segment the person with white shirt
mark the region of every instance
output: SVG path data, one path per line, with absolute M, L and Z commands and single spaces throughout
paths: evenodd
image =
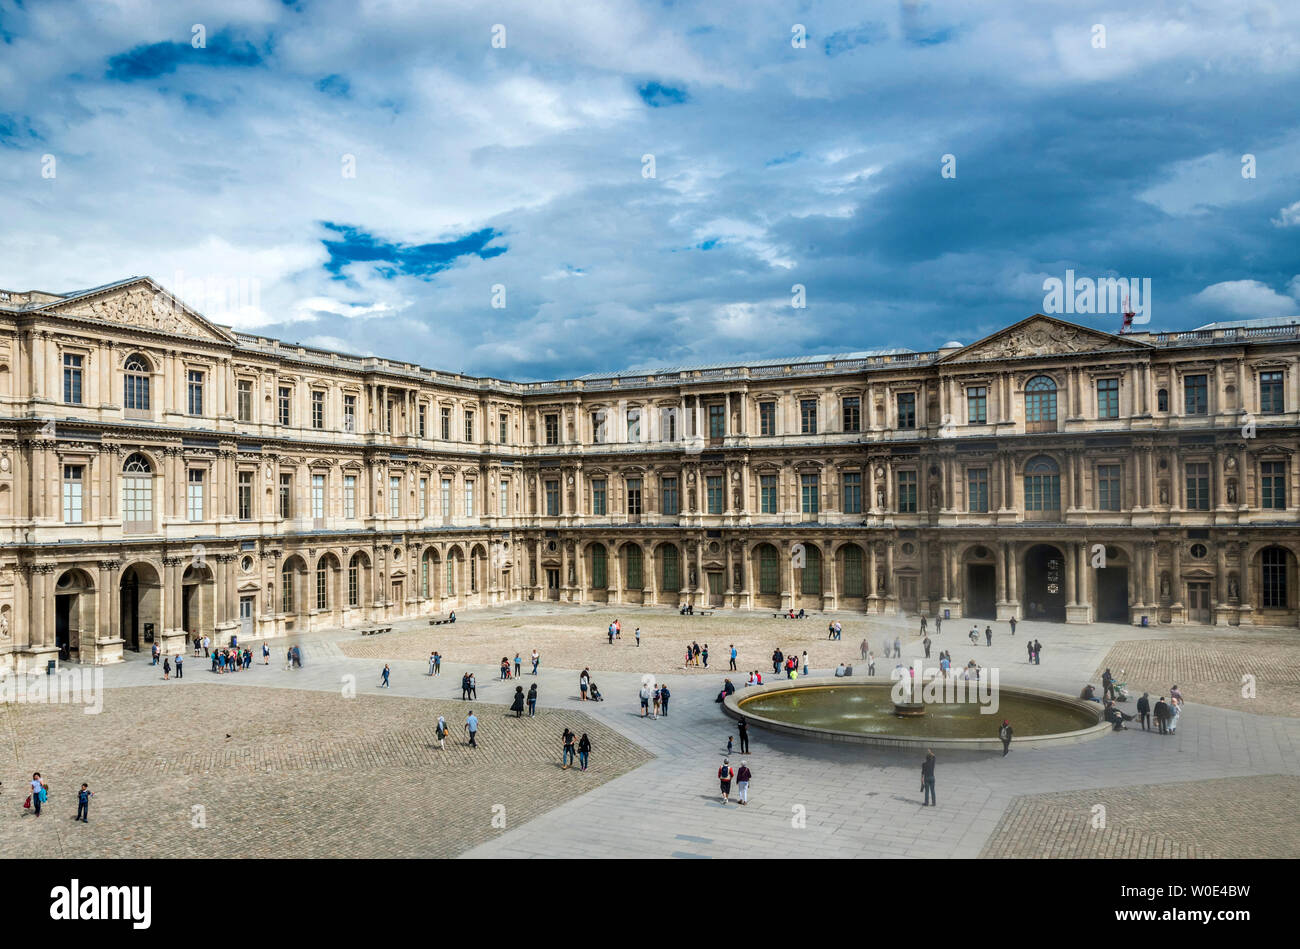
M 843 662 L 842 662 L 837 665 L 834 674 L 837 677 L 844 677 L 846 674 L 846 667 Z

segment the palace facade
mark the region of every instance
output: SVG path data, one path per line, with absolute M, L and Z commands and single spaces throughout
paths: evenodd
M 977 618 L 1296 626 L 1300 326 L 1249 320 L 1184 332 L 1113 335 L 1037 314 L 979 341 L 928 352 L 890 350 L 521 383 L 447 373 L 392 359 L 349 356 L 235 332 L 194 312 L 147 277 L 71 294 L 0 291 L 0 668 L 56 655 L 103 664 L 156 640 L 173 652 L 194 635 L 282 636 L 522 600 L 911 613 Z

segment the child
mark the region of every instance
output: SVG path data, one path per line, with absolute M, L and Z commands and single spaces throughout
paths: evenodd
M 729 734 L 727 742 L 727 755 L 730 756 L 733 751 L 733 738 Z
M 94 795 L 88 789 L 88 785 L 83 783 L 78 794 L 78 807 L 76 816 L 73 820 L 79 820 L 82 822 L 88 822 L 87 816 L 89 799 Z

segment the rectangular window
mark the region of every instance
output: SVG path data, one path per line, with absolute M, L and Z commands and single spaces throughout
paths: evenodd
M 1285 463 L 1281 461 L 1261 462 L 1261 508 L 1281 510 L 1287 508 L 1287 495 L 1285 483 Z
M 968 409 L 968 424 L 987 424 L 987 386 L 969 386 L 966 390 Z
M 451 516 L 451 495 L 452 483 L 451 479 L 443 479 L 441 482 L 441 495 L 440 499 L 441 505 L 441 517 L 445 519 Z
M 726 429 L 726 406 L 720 403 L 708 405 L 709 439 L 721 439 L 725 437 Z
M 63 470 L 63 522 L 70 524 L 83 523 L 83 476 L 84 466 L 78 465 L 64 465 Z
M 440 412 L 441 440 L 450 441 L 451 415 L 451 409 L 448 407 L 441 407 Z
M 201 416 L 203 412 L 204 372 L 200 370 L 190 370 L 187 374 L 187 411 L 190 416 Z
M 425 405 L 421 403 L 417 408 L 417 434 L 420 439 L 426 438 L 426 422 L 427 410 Z
M 917 504 L 917 471 L 900 471 L 897 475 L 897 509 L 899 513 L 916 513 L 918 509 Z
M 759 403 L 759 413 L 760 435 L 765 436 L 772 436 L 776 434 L 776 402 L 767 401 Z
M 806 399 L 800 401 L 801 425 L 801 434 L 816 434 L 818 430 L 817 425 L 818 421 L 817 414 L 817 399 Z
M 777 504 L 778 480 L 777 475 L 760 475 L 760 513 L 767 514 L 774 514 L 778 512 Z
M 553 517 L 559 516 L 560 510 L 560 489 L 558 480 L 546 480 L 544 486 L 545 504 L 546 516 Z
M 287 473 L 282 473 L 279 477 L 279 497 L 280 519 L 288 519 L 292 517 L 292 475 Z
M 356 413 L 356 395 L 346 394 L 343 397 L 343 430 L 347 433 L 355 433 L 357 430 Z
M 311 495 L 312 517 L 317 520 L 322 520 L 325 516 L 325 474 L 312 474 L 311 479 Z
M 327 568 L 323 565 L 318 565 L 316 572 L 316 610 L 323 610 L 327 609 Z
M 357 515 L 356 512 L 356 499 L 357 475 L 345 475 L 343 481 L 343 515 L 345 519 L 355 519 Z
M 423 519 L 428 517 L 428 478 L 421 477 L 418 482 L 418 505 L 419 517 Z
M 65 353 L 63 357 L 64 375 L 64 402 L 70 404 L 82 404 L 83 356 L 75 354 Z
M 388 400 L 385 405 L 384 418 L 384 432 L 391 434 L 393 431 L 394 403 Z
M 607 512 L 607 482 L 603 479 L 593 479 L 591 483 L 592 485 L 591 502 L 591 514 L 594 516 L 605 516 Z
M 861 513 L 861 483 L 862 475 L 858 472 L 847 472 L 842 475 L 843 493 L 843 512 L 851 514 Z
M 237 515 L 239 520 L 246 521 L 252 519 L 253 479 L 253 473 L 249 471 L 239 471 L 237 478 Z
M 465 412 L 465 441 L 472 443 L 475 441 L 474 432 L 474 412 L 467 410 Z
M 638 442 L 641 440 L 640 431 L 640 409 L 629 409 L 627 412 L 627 442 Z
M 1260 414 L 1278 414 L 1284 412 L 1283 375 L 1281 371 L 1260 372 Z
M 313 429 L 320 430 L 324 428 L 325 418 L 325 392 L 313 390 L 311 394 L 312 425 Z
M 667 516 L 678 516 L 680 509 L 678 478 L 674 477 L 664 477 L 661 482 L 662 503 L 661 505 L 662 513 Z
M 1060 479 L 1058 473 L 1036 473 L 1024 476 L 1025 509 L 1029 511 L 1060 511 Z
M 506 480 L 502 480 L 500 484 L 499 507 L 499 514 L 502 518 L 508 516 L 509 510 L 508 506 L 510 481 Z
M 987 513 L 989 509 L 989 485 L 987 468 L 969 468 L 967 472 L 967 506 L 968 512 L 979 513 Z
M 292 390 L 288 387 L 279 387 L 278 394 L 278 421 L 281 426 L 289 426 L 291 423 L 291 410 Z
M 237 380 L 237 417 L 240 422 L 252 422 L 252 399 L 253 384 L 251 380 Z
M 911 392 L 898 393 L 896 400 L 898 420 L 897 429 L 916 429 L 916 394 Z
M 630 516 L 640 516 L 642 512 L 642 483 L 640 478 L 626 480 L 627 490 L 627 514 Z
M 677 440 L 677 430 L 678 408 L 674 406 L 670 406 L 661 409 L 661 441 L 671 442 Z
M 400 518 L 401 510 L 401 476 L 390 476 L 389 482 L 390 486 L 389 509 L 389 518 Z
M 802 474 L 800 478 L 801 484 L 801 514 L 814 515 L 819 514 L 819 476 L 815 474 Z
M 189 521 L 194 522 L 202 521 L 204 517 L 204 471 L 200 469 L 187 469 L 187 517 Z
M 1186 468 L 1186 493 L 1188 510 L 1209 510 L 1211 505 L 1210 492 L 1210 475 L 1208 463 L 1187 463 Z
M 1099 510 L 1108 511 L 1121 511 L 1121 469 L 1119 465 L 1098 465 L 1097 470 L 1097 506 Z
M 854 433 L 861 431 L 861 414 L 860 397 L 846 397 L 841 401 L 843 420 L 843 432 Z
M 464 486 L 465 496 L 465 517 L 470 518 L 475 517 L 475 506 L 474 501 L 475 481 L 466 481 Z
M 509 418 L 508 414 L 502 413 L 499 417 L 499 443 L 503 445 L 509 443 Z
M 707 513 L 716 515 L 722 514 L 724 509 L 723 478 L 719 476 L 706 476 Z
M 1201 374 L 1184 376 L 1185 404 L 1185 415 L 1208 415 L 1208 375 Z
M 1097 383 L 1098 417 L 1105 419 L 1119 419 L 1119 381 L 1116 377 L 1111 379 L 1099 379 Z
M 559 418 L 558 414 L 548 414 L 544 416 L 544 441 L 546 445 L 557 445 L 559 442 Z
M 348 572 L 348 603 L 350 607 L 357 607 L 359 600 L 359 569 L 355 559 L 349 563 Z

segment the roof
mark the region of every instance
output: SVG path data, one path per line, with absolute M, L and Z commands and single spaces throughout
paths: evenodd
M 824 354 L 752 360 L 733 360 L 709 363 L 654 367 L 646 366 L 610 372 L 593 372 L 576 377 L 580 379 L 617 378 L 649 375 L 653 376 L 677 374 L 682 372 L 705 371 L 728 368 L 808 365 L 836 361 L 856 360 L 882 356 L 913 354 L 914 350 L 903 348 L 885 348 L 872 350 L 834 354 Z
M 1290 325 L 1300 325 L 1300 316 L 1289 316 L 1287 317 L 1255 318 L 1230 321 L 1221 321 L 1209 323 L 1195 328 L 1195 330 L 1207 330 L 1237 328 L 1255 328 Z

